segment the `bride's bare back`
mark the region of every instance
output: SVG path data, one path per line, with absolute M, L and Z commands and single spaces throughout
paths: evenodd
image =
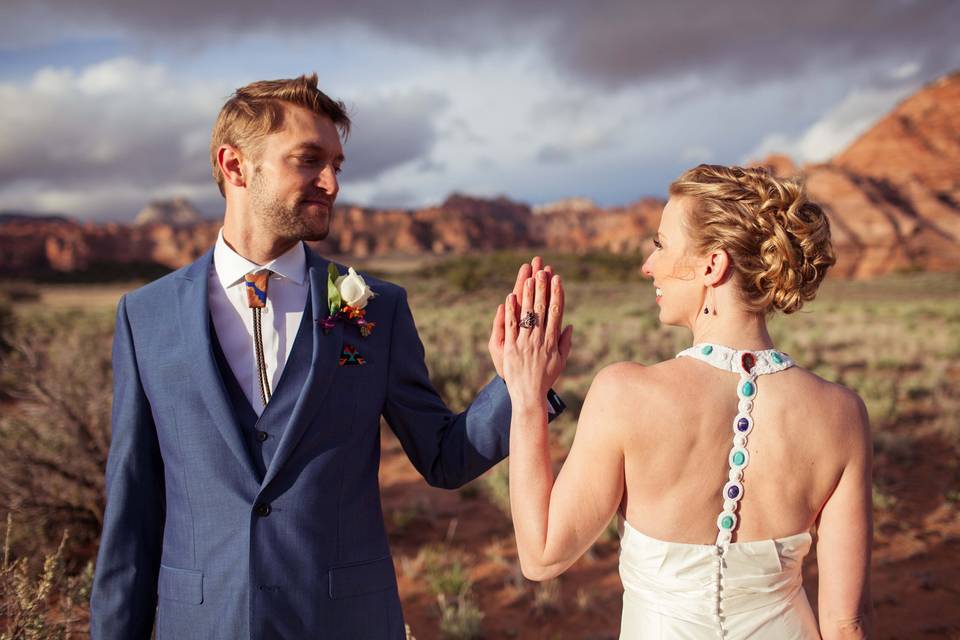
M 617 427 L 623 435 L 625 492 L 622 504 L 627 521 L 636 529 L 652 537 L 673 542 L 712 544 L 717 536 L 716 518 L 722 507 L 721 490 L 727 480 L 732 433 L 731 424 L 737 412 L 737 376 L 692 359 L 680 358 L 649 367 L 626 363 L 614 365 L 615 375 L 603 376 L 603 380 L 618 386 L 624 400 L 617 414 Z M 859 398 L 844 388 L 825 381 L 798 366 L 777 373 L 759 376 L 753 410 L 754 428 L 748 440 L 749 464 L 744 471 L 744 492 L 733 542 L 777 538 L 809 530 L 837 486 L 852 456 L 863 455 L 865 436 Z

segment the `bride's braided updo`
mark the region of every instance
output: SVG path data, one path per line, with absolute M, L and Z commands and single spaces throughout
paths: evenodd
M 700 256 L 716 249 L 723 249 L 729 255 L 733 272 L 743 293 L 743 302 L 751 311 L 767 313 L 777 309 L 790 314 L 813 298 L 827 271 L 836 261 L 831 241 L 829 221 L 820 206 L 808 200 L 802 183 L 795 179 L 778 179 L 764 168 L 744 168 L 702 164 L 685 172 L 670 187 L 670 196 L 690 197 L 693 201 L 685 222 L 692 242 L 691 250 Z

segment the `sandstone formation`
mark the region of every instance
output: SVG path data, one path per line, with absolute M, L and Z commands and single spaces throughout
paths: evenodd
M 186 198 L 178 197 L 167 200 L 156 200 L 151 202 L 138 213 L 134 220 L 134 225 L 139 226 L 150 224 L 163 224 L 173 226 L 187 226 L 195 224 L 202 220 L 202 215 Z
M 834 274 L 855 277 L 870 277 L 898 270 L 950 270 L 960 268 L 960 71 L 937 80 L 904 101 L 830 162 L 797 168 L 786 157 L 774 156 L 763 162 L 782 175 L 801 174 L 805 176 L 811 198 L 823 205 L 831 220 L 839 260 Z
M 812 198 L 823 205 L 831 219 L 839 260 L 833 274 L 850 277 L 868 277 L 904 269 L 950 270 L 960 268 L 960 72 L 934 82 L 906 100 L 830 162 L 798 167 L 786 156 L 772 156 L 763 162 L 780 175 L 804 175 Z M 351 206 L 337 207 L 330 237 L 314 245 L 321 253 L 359 258 L 396 255 L 442 255 L 507 248 L 532 248 L 568 252 L 608 251 L 618 253 L 646 251 L 664 201 L 648 197 L 625 207 L 601 208 L 585 198 L 570 198 L 534 208 L 505 198 L 483 199 L 454 193 L 442 205 L 416 210 L 380 210 Z M 198 212 L 184 200 L 148 204 L 133 225 L 80 223 L 63 217 L 0 214 L 0 274 L 82 271 L 94 265 L 113 264 L 122 272 L 124 265 L 152 263 L 174 269 L 190 262 L 212 246 L 221 222 L 200 220 Z

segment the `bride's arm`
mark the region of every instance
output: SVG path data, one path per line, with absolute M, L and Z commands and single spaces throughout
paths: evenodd
M 842 422 L 847 438 L 844 449 L 850 455 L 836 487 L 824 506 L 819 517 L 817 552 L 819 590 L 818 601 L 820 631 L 824 640 L 859 639 L 871 637 L 872 619 L 869 584 L 870 580 L 870 553 L 872 541 L 872 447 L 868 420 L 865 407 L 859 397 L 849 392 L 839 408 L 843 416 Z
M 546 325 L 529 329 L 516 327 L 515 297 L 508 298 L 506 320 L 505 375 L 511 395 L 512 412 L 509 465 L 511 510 L 522 572 L 527 578 L 535 580 L 549 579 L 563 572 L 585 552 L 609 523 L 620 503 L 623 491 L 623 449 L 615 428 L 623 402 L 616 392 L 617 367 L 608 367 L 597 376 L 586 398 L 574 443 L 555 483 L 550 459 L 546 410 L 543 397 L 563 368 L 569 348 L 569 335 L 561 337 L 563 293 L 559 278 L 555 277 L 551 285 L 550 307 Z M 543 318 L 547 299 L 545 278 L 537 278 L 535 288 L 533 278 L 525 286 L 521 317 L 532 308 Z

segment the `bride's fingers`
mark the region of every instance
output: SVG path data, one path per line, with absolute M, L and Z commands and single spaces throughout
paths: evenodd
M 550 282 L 550 287 L 549 308 L 546 322 L 545 339 L 549 341 L 558 341 L 560 336 L 560 328 L 562 325 L 564 302 L 562 285 L 559 276 L 554 276 Z
M 534 305 L 535 287 L 535 282 L 534 278 L 528 278 L 524 285 L 520 313 L 521 323 L 525 319 L 532 310 Z M 519 342 L 526 342 L 532 330 L 526 327 L 520 327 Z
M 517 339 L 518 328 L 517 323 L 517 296 L 512 293 L 507 296 L 504 308 L 503 326 L 504 336 L 504 346 L 505 352 L 512 351 L 515 347 Z
M 491 344 L 497 346 L 503 345 L 505 336 L 505 327 L 504 323 L 505 309 L 505 304 L 499 304 L 495 314 L 491 331 Z
M 535 256 L 531 261 L 531 265 L 532 271 L 531 276 L 535 274 L 539 271 L 543 269 L 543 259 L 539 256 Z
M 546 328 L 549 278 L 546 271 L 540 271 L 536 273 L 535 284 L 535 292 L 533 310 L 538 319 L 537 326 L 532 329 L 531 333 L 535 334 L 537 344 L 542 344 L 544 340 L 544 333 Z
M 557 327 L 558 339 L 561 328 L 563 325 L 565 310 L 565 290 L 563 282 L 560 276 L 556 276 L 556 284 L 558 300 L 558 305 L 559 311 L 557 319 Z
M 519 300 L 522 295 L 523 286 L 527 279 L 531 276 L 533 272 L 530 264 L 524 262 L 519 269 L 513 290 L 513 293 Z

